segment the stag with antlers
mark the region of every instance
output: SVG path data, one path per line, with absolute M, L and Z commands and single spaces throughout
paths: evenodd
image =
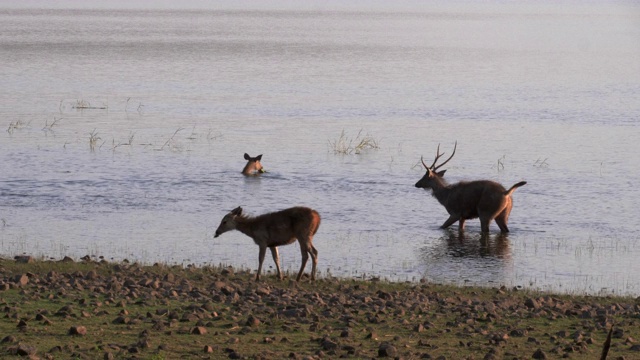
M 525 185 L 526 181 L 518 182 L 507 190 L 499 183 L 488 180 L 479 180 L 467 182 L 460 182 L 453 184 L 448 184 L 443 177 L 446 170 L 437 171 L 452 159 L 457 147 L 457 141 L 450 157 L 438 166 L 437 162 L 444 153 L 440 153 L 438 144 L 435 160 L 431 166 L 427 166 L 421 156 L 421 161 L 426 170 L 426 174 L 414 185 L 418 188 L 431 189 L 433 195 L 446 209 L 450 216 L 440 228 L 447 228 L 458 221 L 460 231 L 464 230 L 465 220 L 479 218 L 481 223 L 481 230 L 484 234 L 489 232 L 489 224 L 494 219 L 503 234 L 509 231 L 507 224 L 513 203 L 511 194 L 519 187 Z

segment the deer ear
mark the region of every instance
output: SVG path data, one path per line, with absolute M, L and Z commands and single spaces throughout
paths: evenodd
M 446 171 L 447 170 L 443 170 L 435 174 L 438 175 L 439 177 L 443 177 Z
M 255 158 L 256 161 L 260 161 L 262 157 L 262 154 L 261 154 L 256 157 Z
M 244 155 L 244 159 L 246 160 L 250 160 L 250 156 L 246 153 Z
M 238 207 L 232 210 L 231 213 L 232 214 L 238 216 L 236 215 L 241 215 L 242 211 L 242 209 L 239 205 Z

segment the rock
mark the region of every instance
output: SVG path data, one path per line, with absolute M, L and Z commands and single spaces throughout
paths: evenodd
M 548 359 L 548 357 L 545 352 L 540 349 L 537 349 L 532 356 L 533 359 Z
M 69 329 L 68 334 L 71 335 L 83 336 L 87 334 L 87 330 L 85 326 L 73 326 Z
M 338 344 L 328 338 L 324 338 L 321 343 L 322 348 L 326 351 L 334 350 L 338 348 Z
M 499 358 L 498 354 L 495 348 L 493 348 L 484 356 L 483 360 L 494 360 Z
M 14 260 L 18 263 L 34 263 L 35 261 L 35 260 L 32 256 L 24 255 L 18 255 L 14 257 Z
M 270 295 L 270 290 L 268 288 L 264 287 L 260 287 L 255 291 L 257 295 L 262 296 L 266 296 Z
M 378 356 L 381 357 L 395 357 L 397 354 L 397 349 L 392 345 L 388 343 L 381 343 L 379 347 L 378 352 Z
M 148 339 L 144 338 L 142 339 L 140 339 L 136 344 L 137 347 L 143 349 L 149 349 L 151 346 L 151 344 Z
M 58 345 L 57 345 L 49 349 L 48 353 L 54 354 L 55 353 L 59 353 L 63 351 L 63 350 L 62 346 Z
M 205 353 L 213 353 L 213 347 L 208 345 L 205 345 L 203 351 Z
M 175 282 L 175 275 L 172 273 L 168 273 L 163 277 L 163 281 L 165 281 L 171 283 Z
M 35 355 L 37 351 L 37 347 L 24 344 L 19 344 L 15 351 L 15 354 L 21 356 L 31 356 Z
M 527 298 L 524 304 L 527 308 L 536 310 L 540 308 L 541 306 L 539 302 L 535 299 L 531 298 Z
M 130 318 L 124 316 L 120 316 L 118 317 L 111 322 L 114 324 L 129 324 L 130 322 Z
M 21 287 L 27 285 L 29 281 L 29 279 L 27 275 L 25 274 L 20 274 L 22 275 L 17 275 L 13 277 L 12 282 Z
M 17 338 L 16 337 L 12 335 L 9 335 L 0 340 L 0 343 L 15 343 L 17 342 Z
M 192 328 L 190 332 L 191 332 L 191 334 L 199 335 L 203 335 L 207 333 L 207 329 L 206 328 L 201 326 L 197 326 L 197 327 Z
M 99 277 L 98 273 L 94 270 L 89 270 L 85 276 L 85 279 L 88 280 L 95 280 L 99 278 Z
M 246 322 L 246 326 L 254 327 L 258 327 L 261 323 L 261 321 L 256 317 L 252 315 L 250 315 L 247 320 Z

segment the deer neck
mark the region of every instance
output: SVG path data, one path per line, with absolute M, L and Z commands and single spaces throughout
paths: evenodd
M 434 179 L 432 187 L 432 195 L 443 205 L 445 204 L 448 198 L 450 192 L 450 188 L 444 179 L 438 177 Z
M 236 220 L 236 230 L 237 230 L 246 235 L 252 238 L 253 238 L 254 231 L 255 225 L 254 227 L 255 218 L 241 217 L 237 217 Z

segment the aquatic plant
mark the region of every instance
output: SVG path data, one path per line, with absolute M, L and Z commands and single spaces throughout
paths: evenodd
M 11 135 L 14 131 L 22 128 L 29 124 L 27 123 L 26 123 L 22 120 L 17 120 L 14 122 L 10 122 L 7 132 Z
M 98 133 L 94 127 L 94 130 L 89 134 L 90 136 L 89 142 L 91 151 L 94 151 L 98 140 L 101 139 L 98 135 Z
M 75 106 L 74 104 L 71 108 L 78 109 L 108 109 L 108 105 L 96 106 L 92 106 L 90 102 L 83 99 L 81 100 L 76 100 Z
M 334 154 L 341 154 L 345 155 L 354 154 L 361 154 L 364 150 L 379 149 L 379 141 L 369 134 L 362 135 L 363 130 L 361 129 L 355 138 L 349 138 L 346 134 L 344 130 L 342 130 L 341 135 L 335 141 L 329 140 L 329 145 Z
M 177 129 L 173 134 L 162 146 L 159 150 L 163 150 L 168 144 L 172 150 L 176 148 L 176 144 L 175 143 L 174 138 L 178 132 L 179 132 L 185 129 L 181 127 Z

